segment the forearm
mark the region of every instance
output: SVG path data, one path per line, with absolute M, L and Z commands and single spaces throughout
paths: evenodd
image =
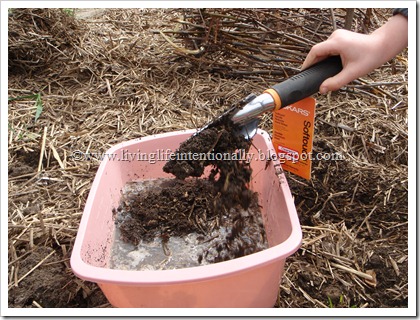
M 324 81 L 320 87 L 320 92 L 325 93 L 329 91 L 337 90 L 353 80 L 365 75 L 382 65 L 393 58 L 407 46 L 408 40 L 408 27 L 407 18 L 400 14 L 396 14 L 389 19 L 383 26 L 368 35 L 352 32 L 347 30 L 339 29 L 333 32 L 327 40 L 312 47 L 305 60 L 302 67 L 304 69 L 317 62 L 331 55 L 340 55 L 343 66 L 343 70 L 339 74 Z
M 408 43 L 408 29 L 407 18 L 400 14 L 397 14 L 389 19 L 388 22 L 381 27 L 374 31 L 371 35 L 372 41 L 377 45 L 377 49 L 380 53 L 378 56 L 378 66 L 390 60 L 407 47 Z

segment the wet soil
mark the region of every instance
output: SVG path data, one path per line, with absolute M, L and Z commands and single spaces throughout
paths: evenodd
M 225 261 L 241 257 L 267 248 L 267 243 L 259 205 L 258 204 L 258 193 L 251 193 L 251 198 L 246 210 L 238 203 L 230 206 L 229 210 L 224 210 L 217 206 L 220 199 L 220 195 L 212 182 L 208 180 L 195 178 L 186 180 L 173 179 L 160 181 L 152 180 L 156 184 L 139 192 L 131 192 L 124 196 L 120 206 L 115 212 L 121 240 L 136 246 L 141 242 L 153 242 L 156 237 L 161 240 L 163 251 L 171 236 L 184 238 L 191 234 L 197 234 L 198 244 L 210 244 L 199 254 L 196 262 L 205 264 Z
M 182 143 L 176 153 L 176 157 L 170 160 L 162 169 L 166 172 L 175 175 L 174 179 L 165 181 L 159 188 L 154 188 L 125 197 L 114 214 L 119 213 L 116 220 L 123 240 L 137 246 L 141 240 L 150 241 L 156 237 L 161 237 L 163 245 L 172 236 L 185 236 L 191 233 L 203 234 L 202 241 L 208 241 L 207 237 L 215 228 L 226 227 L 229 233 L 225 241 L 216 245 L 217 255 L 209 255 L 207 251 L 200 258 L 212 263 L 234 259 L 261 250 L 260 246 L 266 235 L 261 221 L 258 228 L 251 227 L 257 219 L 261 219 L 257 194 L 248 189 L 252 171 L 248 162 L 241 159 L 241 155 L 247 152 L 251 144 L 239 133 L 240 129 L 230 121 L 229 114 L 236 109 L 232 109 L 203 129 Z M 207 166 L 211 167 L 209 176 L 204 179 L 196 178 L 202 176 Z M 194 154 L 209 155 L 201 160 L 190 156 Z M 229 158 L 221 157 L 229 154 Z

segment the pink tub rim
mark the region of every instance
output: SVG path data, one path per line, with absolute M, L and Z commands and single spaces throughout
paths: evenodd
M 74 273 L 79 277 L 86 280 L 98 283 L 112 283 L 120 285 L 145 286 L 150 285 L 164 285 L 198 281 L 205 281 L 215 278 L 222 277 L 261 267 L 267 264 L 283 260 L 298 250 L 301 244 L 302 238 L 302 234 L 300 225 L 292 197 L 286 197 L 290 198 L 287 202 L 292 229 L 289 237 L 281 243 L 277 245 L 256 253 L 239 258 L 223 262 L 201 266 L 180 269 L 168 270 L 141 271 L 133 270 L 118 270 L 93 266 L 83 261 L 81 255 L 83 237 L 77 236 L 73 249 L 70 262 Z M 152 135 L 123 142 L 112 147 L 106 152 L 110 154 L 122 148 L 145 141 L 177 135 L 193 134 L 197 131 L 194 129 Z M 84 234 L 86 230 L 89 216 L 83 213 L 78 232 Z M 274 153 L 274 149 L 271 145 L 271 140 L 268 133 L 258 128 L 257 134 L 263 137 Z M 291 194 L 283 173 L 280 173 L 282 180 L 280 186 L 284 194 Z M 93 202 L 93 198 L 89 196 L 85 205 L 84 212 L 90 212 Z M 105 169 L 108 159 L 101 162 L 96 176 Z M 95 179 L 93 183 L 91 189 L 95 188 L 99 184 L 99 179 Z M 273 160 L 274 165 L 280 165 L 279 160 Z

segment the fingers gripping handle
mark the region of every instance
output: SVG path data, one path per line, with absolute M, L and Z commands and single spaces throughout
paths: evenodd
M 342 64 L 339 56 L 331 56 L 288 79 L 283 82 L 276 84 L 272 88 L 267 90 L 266 92 L 272 95 L 276 103 L 275 109 L 279 109 L 289 105 L 317 93 L 322 82 L 328 78 L 337 75 L 342 69 Z M 274 97 L 277 93 L 278 97 Z

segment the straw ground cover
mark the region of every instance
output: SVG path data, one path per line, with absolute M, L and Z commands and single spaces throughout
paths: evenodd
M 187 10 L 117 9 L 75 13 L 46 9 L 15 9 L 9 15 L 9 50 L 8 159 L 9 307 L 111 307 L 96 285 L 76 278 L 71 272 L 69 260 L 84 205 L 103 152 L 116 143 L 152 134 L 202 126 L 251 92 L 260 93 L 271 84 L 297 72 L 307 52 L 313 44 L 328 37 L 334 28 L 345 25 L 345 10 Z M 408 211 L 407 54 L 403 53 L 371 74 L 328 96 L 318 96 L 314 149 L 319 155 L 338 153 L 342 160 L 320 159 L 314 161 L 311 182 L 287 174 L 303 229 L 302 248 L 287 260 L 276 307 L 407 307 L 408 287 L 408 239 L 407 235 Z M 369 32 L 383 23 L 390 15 L 390 10 L 355 10 L 352 29 L 361 32 Z M 271 115 L 262 116 L 261 127 L 271 133 Z

